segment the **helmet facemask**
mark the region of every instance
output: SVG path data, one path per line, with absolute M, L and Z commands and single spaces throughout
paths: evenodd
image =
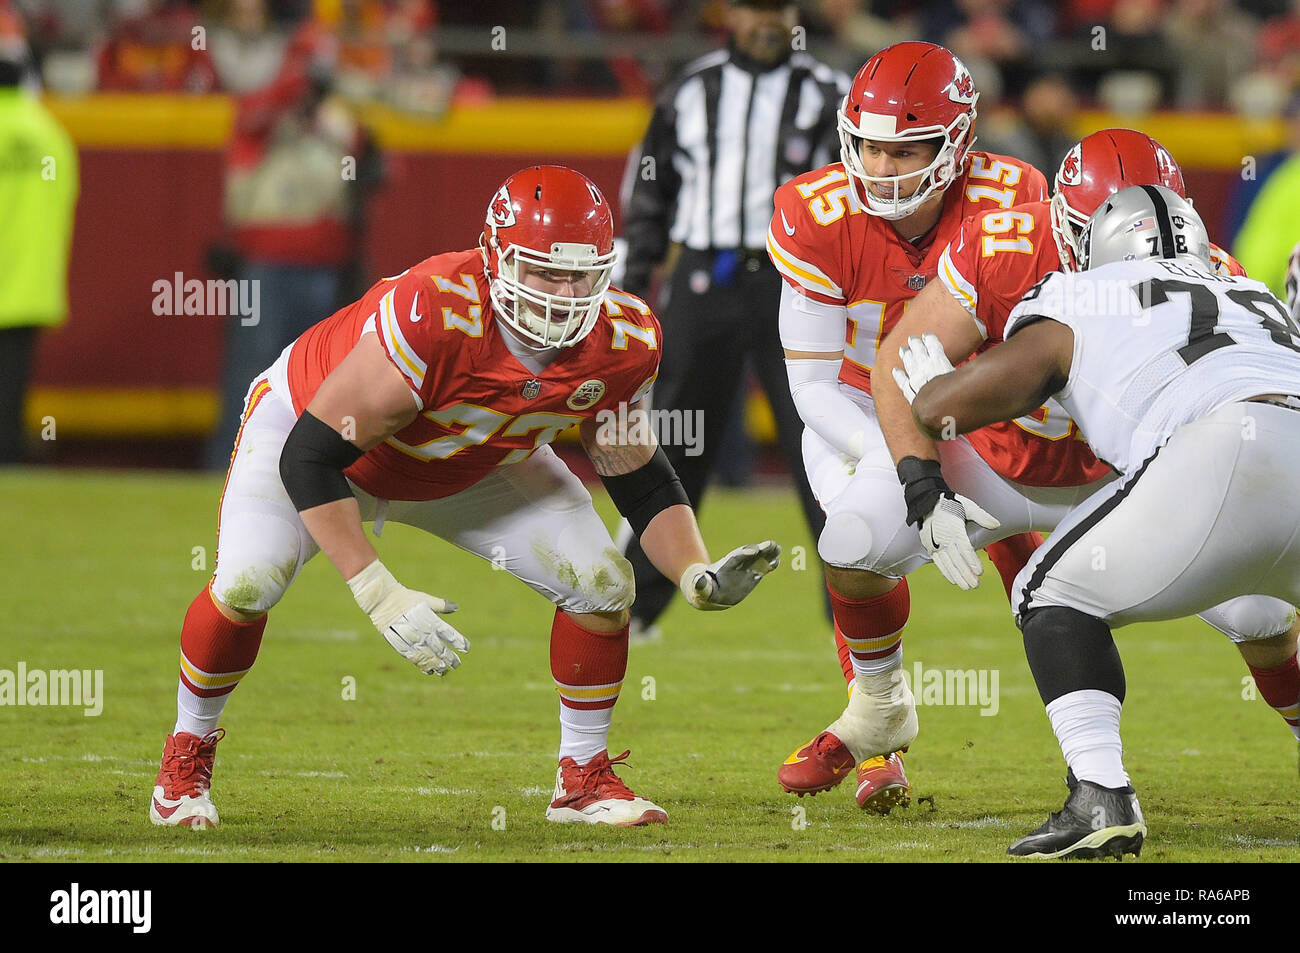
M 975 139 L 966 140 L 974 121 L 976 94 L 968 113 L 959 114 L 947 127 L 938 125 L 908 129 L 905 135 L 875 133 L 870 127 L 873 119 L 884 119 L 864 114 L 861 123 L 856 126 L 847 118 L 844 106 L 839 112 L 838 128 L 841 145 L 841 160 L 867 213 L 892 221 L 905 218 L 913 214 L 933 195 L 946 189 L 962 172 L 967 154 Z M 867 174 L 861 156 L 861 143 L 865 140 L 884 143 L 921 143 L 934 139 L 943 140 L 934 160 L 921 170 L 897 176 L 871 176 Z M 918 185 L 910 196 L 899 195 L 901 183 L 919 177 Z M 893 198 L 880 197 L 872 190 L 871 185 L 892 186 Z
M 614 251 L 601 255 L 595 245 L 576 243 L 554 243 L 547 252 L 511 244 L 501 249 L 494 233 L 484 251 L 488 264 L 491 298 L 497 314 L 525 343 L 538 349 L 571 347 L 580 342 L 594 327 L 609 285 L 615 257 Z M 525 280 L 528 269 L 571 273 L 570 290 L 585 288 L 587 293 L 579 295 L 559 295 L 528 286 Z
M 1058 182 L 1058 187 L 1050 202 L 1050 211 L 1051 225 L 1063 271 L 1068 272 L 1083 270 L 1084 266 L 1080 264 L 1082 232 L 1090 217 L 1081 213 L 1069 205 Z

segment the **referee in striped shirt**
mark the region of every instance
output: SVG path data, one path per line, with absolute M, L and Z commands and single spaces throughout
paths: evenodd
M 687 448 L 682 440 L 663 439 L 664 449 L 693 504 L 699 506 L 744 373 L 746 354 L 774 411 L 781 450 L 792 474 L 814 541 L 819 536 L 825 518 L 808 485 L 800 452 L 803 426 L 790 397 L 778 326 L 781 279 L 766 256 L 765 243 L 776 187 L 800 173 L 826 164 L 838 152 L 837 109 L 851 79 L 803 53 L 796 3 L 789 0 L 732 0 L 727 11 L 730 44 L 687 65 L 658 98 L 645 139 L 631 156 L 623 184 L 622 288 L 645 297 L 655 267 L 664 266 L 663 287 L 656 311 L 662 322 L 664 351 L 651 402 L 657 411 L 703 412 L 703 441 Z M 632 638 L 653 638 L 655 623 L 678 587 L 656 571 L 633 538 L 625 551 L 635 570 L 637 595 L 632 610 Z

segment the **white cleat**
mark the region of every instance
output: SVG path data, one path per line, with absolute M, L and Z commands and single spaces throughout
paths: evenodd
M 607 824 L 617 826 L 637 826 L 667 822 L 667 813 L 656 804 L 633 793 L 614 772 L 613 765 L 625 761 L 630 752 L 626 751 L 614 759 L 609 758 L 607 751 L 602 751 L 583 766 L 578 765 L 571 757 L 562 758 L 559 764 L 553 799 L 546 812 L 546 820 L 563 823 Z

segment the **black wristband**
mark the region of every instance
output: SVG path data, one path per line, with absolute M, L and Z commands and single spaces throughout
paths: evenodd
M 660 446 L 649 461 L 638 469 L 626 474 L 614 476 L 601 476 L 602 482 L 619 512 L 627 518 L 638 539 L 655 515 L 668 507 L 679 504 L 691 505 L 689 499 L 663 450 Z
M 933 510 L 943 496 L 953 494 L 942 475 L 940 463 L 934 460 L 926 460 L 913 456 L 908 456 L 899 461 L 896 468 L 900 482 L 904 488 L 904 495 L 907 506 L 907 524 L 919 526 Z
M 288 435 L 280 456 L 279 469 L 282 483 L 298 512 L 349 497 L 353 494 L 342 472 L 365 453 L 346 440 L 332 428 L 305 410 Z

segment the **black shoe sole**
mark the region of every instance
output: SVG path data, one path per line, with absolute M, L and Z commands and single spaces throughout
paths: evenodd
M 1051 859 L 1074 860 L 1101 859 L 1112 857 L 1121 860 L 1127 852 L 1139 858 L 1146 831 L 1141 830 L 1131 833 L 1124 833 L 1128 828 L 1110 828 L 1095 832 L 1057 851 L 1051 852 L 1040 851 L 1027 854 L 1011 854 L 1015 856 L 1030 859 Z M 1107 837 L 1104 836 L 1108 830 L 1116 832 Z

